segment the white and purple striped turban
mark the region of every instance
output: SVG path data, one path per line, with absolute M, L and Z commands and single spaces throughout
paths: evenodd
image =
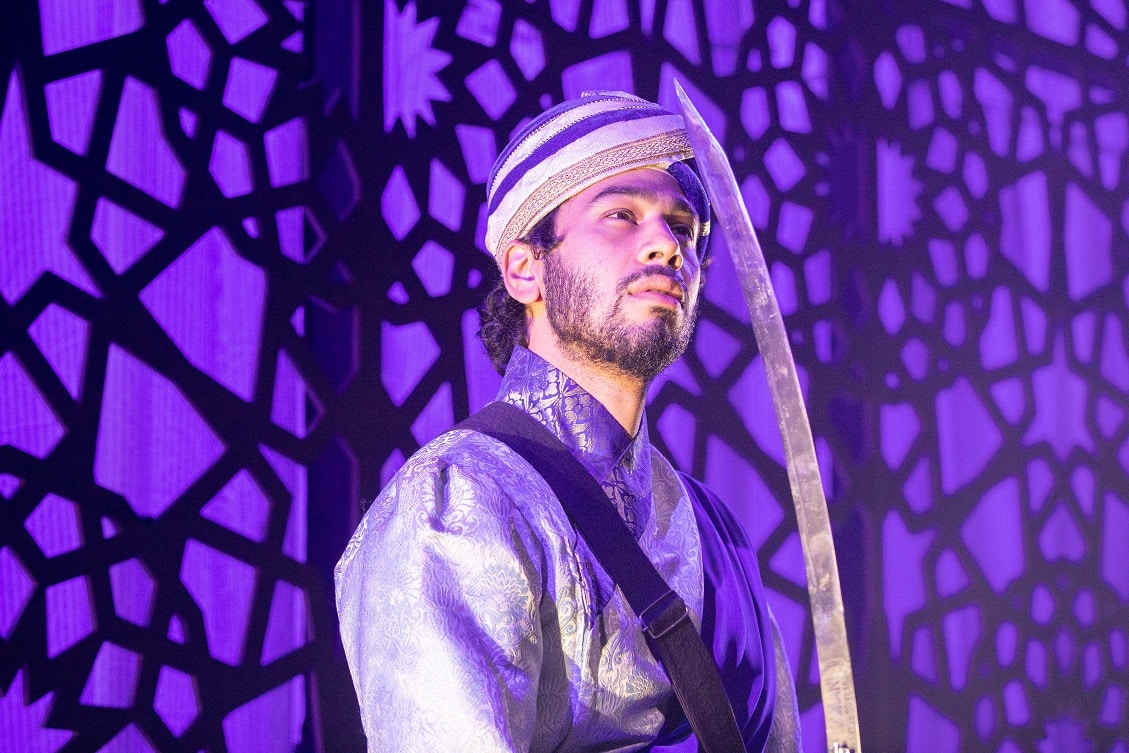
M 614 92 L 589 92 L 548 109 L 520 130 L 494 163 L 487 188 L 488 211 L 486 247 L 498 262 L 509 243 L 526 235 L 535 224 L 568 199 L 604 179 L 639 167 L 659 167 L 670 171 L 699 215 L 702 224 L 698 244 L 699 255 L 704 255 L 710 220 L 708 201 L 698 176 L 682 162 L 694 157 L 681 116 L 631 94 Z

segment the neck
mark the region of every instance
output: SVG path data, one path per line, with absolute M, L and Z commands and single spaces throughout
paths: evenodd
M 555 338 L 548 343 L 541 339 L 535 340 L 531 338 L 529 349 L 547 361 L 574 381 L 602 404 L 630 436 L 634 437 L 639 429 L 643 413 L 647 384 L 645 380 L 625 375 L 617 370 L 573 358 L 560 347 Z

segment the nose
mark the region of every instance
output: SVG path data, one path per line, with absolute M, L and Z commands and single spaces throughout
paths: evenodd
M 676 236 L 666 221 L 657 218 L 652 223 L 647 236 L 640 250 L 640 260 L 646 264 L 662 264 L 670 267 L 675 270 L 681 269 L 685 261 L 681 244 Z

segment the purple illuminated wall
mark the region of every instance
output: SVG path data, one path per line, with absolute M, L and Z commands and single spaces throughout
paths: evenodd
M 1129 355 L 1129 189 L 1126 7 L 1120 0 L 973 0 L 913 3 L 556 0 L 523 4 L 476 0 L 458 5 L 386 0 L 383 53 L 385 154 L 381 206 L 389 263 L 381 374 L 399 426 L 411 427 L 411 439 L 387 449 L 384 475 L 452 419 L 489 398 L 494 384 L 475 349 L 473 313 L 462 314 L 492 266 L 480 246 L 484 184 L 493 158 L 519 123 L 544 107 L 590 88 L 626 89 L 672 105 L 675 77 L 691 92 L 729 153 L 768 256 L 806 390 L 831 500 L 868 749 L 940 753 L 961 751 L 1124 752 L 1129 733 L 1127 646 L 1129 627 Z M 726 256 L 719 250 L 707 284 L 702 323 L 691 352 L 655 387 L 649 415 L 659 442 L 678 465 L 701 476 L 731 502 L 753 534 L 798 678 L 808 750 L 820 750 L 822 729 L 800 550 L 763 374 Z
M 318 455 L 314 362 L 304 331 L 321 200 L 312 180 L 310 136 L 325 96 L 306 84 L 312 73 L 306 3 L 216 0 L 200 3 L 21 1 L 5 5 L 0 60 L 0 673 L 0 750 L 21 752 L 274 751 L 311 750 L 322 720 L 315 702 L 324 668 L 331 666 L 334 626 L 324 573 L 309 563 L 308 470 Z
M 0 751 L 357 751 L 355 711 L 336 651 L 327 575 L 368 498 L 415 449 L 491 398 L 498 382 L 475 338 L 475 308 L 495 271 L 481 244 L 485 177 L 512 130 L 546 106 L 590 88 L 622 88 L 672 105 L 674 77 L 690 91 L 730 155 L 768 258 L 804 383 L 831 506 L 868 751 L 1129 753 L 1129 314 L 1128 18 L 1124 0 L 933 0 L 917 3 L 719 0 L 386 0 L 142 2 L 18 0 L 0 29 Z M 724 249 L 716 239 L 700 328 L 691 352 L 652 389 L 652 435 L 677 465 L 702 477 L 731 503 L 755 541 L 798 682 L 807 751 L 821 750 L 822 722 L 799 544 L 765 379 Z

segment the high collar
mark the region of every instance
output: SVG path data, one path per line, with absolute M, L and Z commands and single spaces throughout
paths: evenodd
M 635 437 L 631 437 L 599 401 L 568 376 L 538 355 L 521 346 L 515 346 L 499 391 L 497 399 L 513 404 L 529 413 L 553 433 L 601 484 L 626 488 L 638 501 L 649 500 L 651 479 L 648 429 L 645 415 Z

